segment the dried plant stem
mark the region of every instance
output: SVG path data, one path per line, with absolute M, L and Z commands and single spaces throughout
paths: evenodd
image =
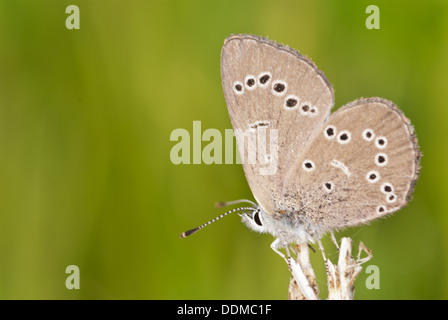
M 309 258 L 309 247 L 306 245 L 296 245 L 297 259 L 296 261 L 292 261 L 290 268 L 292 268 L 292 273 L 296 275 L 296 276 L 291 277 L 289 288 L 288 297 L 289 300 L 315 300 L 319 299 L 319 292 L 314 271 L 311 265 Z M 298 277 L 298 280 L 294 279 Z
M 362 269 L 361 265 L 372 258 L 371 252 L 361 241 L 358 250 L 358 255 L 356 261 L 352 256 L 352 240 L 349 238 L 342 238 L 339 250 L 339 256 L 337 265 L 334 265 L 330 260 L 326 259 L 322 246 L 320 245 L 325 262 L 327 271 L 328 300 L 354 300 L 354 282 L 359 275 Z M 290 264 L 292 275 L 289 286 L 288 295 L 288 299 L 293 300 L 312 300 L 319 299 L 319 292 L 314 272 L 309 259 L 309 249 L 307 245 L 296 245 L 297 256 L 296 260 L 292 260 Z M 361 252 L 365 252 L 367 256 L 361 259 Z

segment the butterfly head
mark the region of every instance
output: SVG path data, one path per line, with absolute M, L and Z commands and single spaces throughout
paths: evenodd
M 263 210 L 258 206 L 252 210 L 248 211 L 244 210 L 243 213 L 238 214 L 241 218 L 243 223 L 250 229 L 257 232 L 264 233 L 268 232 L 265 217 L 266 215 Z

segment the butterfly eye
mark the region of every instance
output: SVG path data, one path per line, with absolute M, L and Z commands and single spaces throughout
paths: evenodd
M 264 225 L 262 224 L 261 219 L 259 215 L 259 211 L 256 211 L 254 214 L 253 219 L 257 225 L 262 226 Z

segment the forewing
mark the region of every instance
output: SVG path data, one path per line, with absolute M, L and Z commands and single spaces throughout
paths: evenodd
M 323 74 L 310 60 L 291 49 L 263 38 L 249 35 L 235 35 L 226 39 L 221 54 L 221 68 L 223 89 L 232 124 L 234 128 L 240 154 L 243 161 L 243 167 L 250 187 L 257 201 L 268 214 L 273 212 L 275 199 L 281 196 L 282 184 L 285 176 L 294 162 L 300 155 L 310 137 L 321 128 L 333 105 L 334 100 L 333 89 Z M 250 163 L 250 147 L 243 143 L 244 139 L 257 144 L 255 162 Z M 260 150 L 264 149 L 260 139 L 264 129 L 267 158 Z M 276 129 L 276 135 L 272 129 Z

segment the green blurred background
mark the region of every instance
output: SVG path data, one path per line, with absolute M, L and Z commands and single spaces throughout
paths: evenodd
M 448 50 L 448 1 L 327 0 L 311 1 L 225 1 L 11 0 L 0 1 L 0 299 L 286 299 L 289 276 L 285 263 L 269 247 L 273 237 L 252 233 L 234 216 L 229 216 L 188 239 L 179 240 L 179 234 L 222 213 L 224 209 L 214 209 L 214 201 L 252 198 L 241 165 L 175 165 L 170 162 L 171 132 L 178 127 L 191 131 L 194 120 L 202 120 L 202 129 L 215 128 L 223 131 L 231 126 L 221 87 L 220 52 L 224 39 L 232 33 L 250 33 L 266 36 L 293 47 L 311 58 L 326 75 L 335 88 L 336 108 L 359 97 L 380 96 L 394 101 L 414 123 L 423 154 L 421 176 L 410 204 L 391 218 L 336 234 L 352 236 L 355 248 L 361 240 L 373 251 L 374 257 L 369 263 L 380 268 L 380 290 L 366 290 L 364 270 L 357 281 L 355 298 L 361 299 L 448 299 L 448 150 L 445 138 L 448 122 L 447 98 Z M 380 30 L 367 30 L 365 8 L 372 3 L 380 7 Z M 73 3 L 80 8 L 80 30 L 67 30 L 65 8 Z M 67 290 L 65 268 L 73 264 L 80 268 L 80 290 Z M 326 298 L 326 281 L 321 256 L 318 252 L 312 255 L 322 296 Z M 334 261 L 338 256 L 326 237 L 327 255 Z

